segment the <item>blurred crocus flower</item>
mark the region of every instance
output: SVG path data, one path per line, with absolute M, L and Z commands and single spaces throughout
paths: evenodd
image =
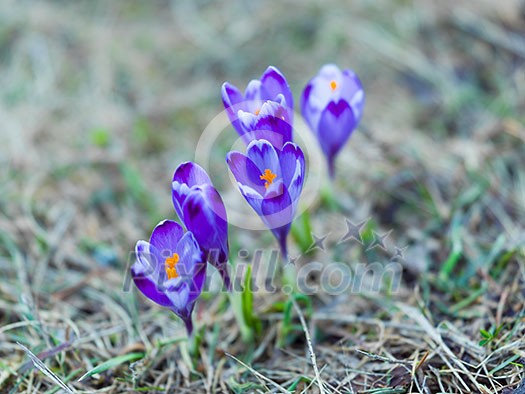
M 266 226 L 270 229 L 278 240 L 283 258 L 287 259 L 287 248 L 286 239 L 290 229 L 291 223 L 294 217 L 304 182 L 305 162 L 303 151 L 295 144 L 289 141 L 283 145 L 282 150 L 276 148 L 269 142 L 265 140 L 251 141 L 248 146 L 246 155 L 236 151 L 230 152 L 227 156 L 227 163 L 236 180 L 242 195 L 261 218 Z
M 148 298 L 160 305 L 169 308 L 184 321 L 188 334 L 191 335 L 193 327 L 191 315 L 196 301 L 202 291 L 206 275 L 206 263 L 202 252 L 193 234 L 189 231 L 184 233 L 182 226 L 173 221 L 165 220 L 157 225 L 151 235 L 149 242 L 143 241 L 138 241 L 135 248 L 136 256 L 136 261 L 131 267 L 131 274 L 137 288 Z
M 341 71 L 336 65 L 330 64 L 322 67 L 318 74 L 307 83 L 301 98 L 301 113 L 318 140 L 323 151 L 327 158 L 330 175 L 333 178 L 335 171 L 335 157 L 347 141 L 353 131 L 357 126 L 362 116 L 365 99 L 365 95 L 361 82 L 355 73 L 349 69 Z
M 233 126 L 246 144 L 258 139 L 266 139 L 280 150 L 287 141 L 292 141 L 293 109 L 293 96 L 289 86 L 283 74 L 275 67 L 269 66 L 259 80 L 253 80 L 249 82 L 244 93 L 227 82 L 223 84 L 221 92 L 225 109 Z
M 203 251 L 208 262 L 217 268 L 223 279 L 226 288 L 230 287 L 230 281 L 227 268 L 227 263 L 229 255 L 228 236 L 228 228 L 226 210 L 223 202 L 205 170 L 194 162 L 184 162 L 174 172 L 172 184 L 172 199 L 176 212 L 188 231 L 192 232 Z

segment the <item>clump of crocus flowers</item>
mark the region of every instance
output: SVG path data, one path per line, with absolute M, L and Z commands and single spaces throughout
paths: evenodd
M 249 82 L 244 93 L 229 83 L 224 83 L 221 93 L 224 106 L 233 127 L 247 146 L 246 153 L 234 151 L 228 153 L 226 160 L 242 195 L 277 239 L 283 259 L 287 260 L 287 237 L 296 213 L 305 178 L 305 158 L 302 149 L 293 142 L 293 95 L 286 78 L 277 68 L 269 66 L 260 79 Z M 196 163 L 184 162 L 176 169 L 172 181 L 172 199 L 175 211 L 183 225 L 171 220 L 164 220 L 155 227 L 148 242 L 138 241 L 135 248 L 136 262 L 130 267 L 133 280 L 139 290 L 157 304 L 170 309 L 184 321 L 189 336 L 193 329 L 192 314 L 195 303 L 203 290 L 208 263 L 219 271 L 225 287 L 230 290 L 230 278 L 228 272 L 228 224 L 226 210 L 222 199 L 205 170 Z M 308 82 L 301 97 L 301 112 L 318 141 L 327 159 L 330 176 L 335 175 L 335 158 L 361 120 L 364 104 L 364 92 L 359 79 L 352 70 L 341 71 L 336 65 L 325 65 L 315 77 Z

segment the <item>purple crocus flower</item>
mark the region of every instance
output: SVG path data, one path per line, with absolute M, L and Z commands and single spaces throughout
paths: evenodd
M 358 124 L 362 116 L 365 99 L 364 91 L 361 82 L 355 73 L 349 69 L 341 71 L 336 65 L 329 64 L 322 67 L 318 74 L 308 82 L 303 92 L 301 100 L 301 112 L 309 126 L 318 139 L 321 147 L 327 158 L 330 176 L 334 176 L 335 170 L 334 161 L 336 156 Z
M 230 285 L 227 264 L 229 254 L 228 237 L 228 228 L 226 210 L 220 195 L 214 187 L 208 175 L 203 168 L 192 162 L 184 162 L 174 171 L 172 186 L 172 200 L 177 214 L 188 230 L 192 232 L 203 251 L 208 262 L 215 266 L 221 275 L 227 289 Z
M 242 195 L 261 218 L 265 224 L 273 233 L 280 245 L 283 258 L 287 259 L 287 250 L 286 239 L 295 214 L 304 181 L 305 167 L 305 161 L 303 151 L 295 144 L 289 141 L 283 145 L 282 150 L 277 149 L 269 142 L 265 140 L 251 141 L 248 146 L 246 155 L 236 151 L 230 152 L 227 156 L 227 163 L 236 180 Z
M 191 335 L 193 326 L 191 316 L 196 301 L 202 291 L 206 274 L 206 263 L 202 252 L 193 234 L 189 231 L 184 233 L 182 226 L 173 221 L 165 220 L 156 226 L 151 235 L 149 242 L 139 240 L 136 245 L 136 261 L 131 267 L 131 274 L 137 288 L 148 298 L 160 305 L 169 308 L 184 321 L 188 334 Z
M 259 80 L 250 81 L 243 95 L 235 86 L 227 82 L 223 84 L 221 91 L 223 101 L 226 111 L 233 126 L 246 144 L 249 144 L 252 140 L 265 139 L 280 149 L 287 142 L 292 140 L 293 108 L 293 96 L 289 86 L 283 74 L 275 67 L 269 66 Z

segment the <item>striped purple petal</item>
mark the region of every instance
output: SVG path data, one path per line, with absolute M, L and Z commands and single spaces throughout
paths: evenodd
M 164 269 L 164 260 L 158 251 L 146 241 L 138 241 L 135 248 L 136 259 L 135 263 L 131 266 L 131 272 L 132 278 L 136 286 L 145 296 L 161 306 L 167 307 L 171 306 L 171 302 L 163 290 L 163 284 L 167 278 Z
M 219 194 L 216 189 L 210 186 L 205 186 L 191 192 L 184 203 L 183 209 L 186 226 L 193 234 L 206 255 L 208 261 L 217 267 L 227 262 L 228 258 L 228 244 L 227 239 L 228 229 L 224 204 Z
M 263 138 L 271 141 L 275 140 L 279 148 L 287 141 L 291 141 L 292 137 L 293 109 L 293 96 L 289 86 L 284 76 L 277 68 L 270 66 L 265 71 L 259 80 L 253 80 L 249 82 L 243 95 L 236 87 L 228 83 L 223 84 L 221 91 L 223 103 L 231 123 L 246 144 L 254 140 Z M 270 134 L 273 130 L 275 135 Z
M 166 257 L 172 255 L 175 250 L 176 246 L 181 238 L 184 232 L 181 225 L 176 222 L 169 220 L 164 220 L 155 227 L 150 237 L 150 244 L 154 246 L 159 252 L 161 256 Z
M 346 101 L 342 100 L 338 102 L 330 102 L 324 111 L 322 112 L 320 121 L 318 126 L 319 134 L 323 136 L 319 141 L 322 149 L 327 157 L 331 174 L 333 177 L 335 155 L 340 151 L 350 136 L 356 125 L 356 121 L 352 110 Z

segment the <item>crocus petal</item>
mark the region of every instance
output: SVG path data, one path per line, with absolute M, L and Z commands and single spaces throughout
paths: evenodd
M 294 207 L 296 207 L 298 203 L 303 186 L 304 182 L 304 173 L 305 171 L 304 162 L 300 162 L 298 161 L 295 172 L 289 185 L 288 186 L 288 191 L 292 200 Z
M 150 238 L 150 242 L 159 252 L 161 256 L 165 258 L 171 256 L 175 251 L 176 247 L 184 232 L 182 226 L 176 222 L 169 220 L 164 220 L 156 226 L 152 233 Z
M 180 257 L 180 261 L 184 264 L 180 267 L 177 266 L 179 274 L 183 277 L 183 281 L 189 285 L 189 302 L 196 300 L 201 293 L 205 278 L 206 265 L 205 258 L 193 234 L 188 231 L 179 242 L 177 251 L 178 251 Z
M 293 178 L 296 171 L 298 164 L 303 167 L 303 175 L 304 173 L 304 154 L 302 150 L 296 144 L 289 142 L 284 145 L 279 157 L 281 168 L 283 180 L 285 185 L 289 185 Z
M 229 258 L 228 231 L 228 226 L 226 210 L 222 198 L 215 188 L 211 187 L 204 188 L 204 196 L 214 215 L 215 219 L 214 226 L 214 230 L 217 236 L 213 246 L 208 251 L 208 260 L 213 264 L 218 266 L 227 262 Z M 212 253 L 219 253 L 215 258 Z
M 262 200 L 264 198 L 264 194 L 261 194 L 252 188 L 246 185 L 237 182 L 237 184 L 240 189 L 240 190 L 244 197 L 258 200 Z
M 309 98 L 313 89 L 312 81 L 308 82 L 303 91 L 301 96 L 300 105 L 300 109 L 303 115 L 309 102 Z
M 240 152 L 233 151 L 228 153 L 226 160 L 229 167 L 237 182 L 243 185 L 248 186 L 255 191 L 258 195 L 263 196 L 265 193 L 264 181 L 262 183 L 259 177 L 261 172 L 252 160 Z
M 240 110 L 239 109 L 237 117 L 238 116 L 239 123 L 243 129 L 243 133 L 251 131 L 255 129 L 255 125 L 258 117 L 253 113 L 245 111 Z
M 286 102 L 283 95 L 279 94 L 276 101 L 266 101 L 262 107 L 258 117 L 259 121 L 256 125 L 256 130 L 274 130 L 275 132 L 283 135 L 284 140 L 281 146 L 286 142 L 292 140 L 292 120 L 286 108 Z
M 167 293 L 173 305 L 170 308 L 175 314 L 181 318 L 185 325 L 187 332 L 188 336 L 191 336 L 193 331 L 192 313 L 195 306 L 195 298 L 193 301 L 191 298 L 190 284 L 184 283 L 176 288 L 168 287 Z
M 190 192 L 190 188 L 184 183 L 179 183 L 177 180 L 172 183 L 172 201 L 176 212 L 180 220 L 184 221 L 182 206 L 184 202 L 187 198 Z
M 189 283 L 184 283 L 177 288 L 169 288 L 167 293 L 172 303 L 171 310 L 178 316 L 182 319 L 185 325 L 189 337 L 193 331 L 192 313 L 194 309 L 195 305 L 196 297 L 192 298 L 192 292 Z M 205 271 L 204 269 L 201 271 Z
M 189 299 L 190 302 L 195 302 L 202 292 L 205 283 L 206 277 L 206 271 L 207 263 L 203 262 L 197 266 L 197 270 L 194 275 L 190 284 L 190 288 Z M 229 289 L 229 282 L 225 282 L 226 289 Z M 220 271 L 222 275 L 224 273 Z M 225 272 L 227 276 L 227 271 L 225 271 Z M 224 276 L 222 280 L 225 280 Z M 229 277 L 226 279 L 229 281 Z
M 202 292 L 206 277 L 206 263 L 201 262 L 196 265 L 197 269 L 193 276 L 184 280 L 177 282 L 173 279 L 165 282 L 164 286 L 166 290 L 166 294 L 171 302 L 170 308 L 177 314 L 184 319 L 187 314 L 190 314 L 194 304 Z
M 179 216 L 183 219 L 182 205 L 194 187 L 199 187 L 208 186 L 213 187 L 211 180 L 205 170 L 197 164 L 193 162 L 186 162 L 179 165 L 179 166 L 174 173 L 172 187 L 172 197 L 175 208 Z
M 175 251 L 179 256 L 179 262 L 176 266 L 177 272 L 179 276 L 185 279 L 192 277 L 196 271 L 197 265 L 203 263 L 204 259 L 203 253 L 192 232 L 188 231 L 182 237 L 176 247 Z
M 286 260 L 287 254 L 286 239 L 290 229 L 294 214 L 294 207 L 290 196 L 286 188 L 283 184 L 281 192 L 270 198 L 266 198 L 262 201 L 261 208 L 263 214 L 262 218 L 266 225 L 272 232 L 280 244 L 282 255 Z
M 323 66 L 322 66 L 319 72 L 318 76 L 326 80 L 327 81 L 333 80 L 340 81 L 342 78 L 342 73 L 338 66 L 334 64 L 327 64 Z
M 306 86 L 301 96 L 300 107 L 302 115 L 308 125 L 313 132 L 316 133 L 319 116 L 321 110 L 318 108 L 314 108 L 312 107 L 310 98 L 313 87 L 312 82 L 309 82 Z
M 255 139 L 265 138 L 271 140 L 283 141 L 279 143 L 279 148 L 287 141 L 291 141 L 292 136 L 293 108 L 293 95 L 283 75 L 277 68 L 270 66 L 262 75 L 260 80 L 253 80 L 249 82 L 243 96 L 238 89 L 227 83 L 223 84 L 221 91 L 223 102 L 233 126 L 246 144 Z M 260 112 L 264 112 L 263 107 L 266 102 L 271 102 L 281 106 L 279 114 L 272 114 L 277 120 L 272 120 L 271 118 L 259 117 Z M 274 136 L 269 136 L 268 132 L 261 133 L 261 129 L 278 133 Z M 288 124 L 280 125 L 282 120 Z
M 228 259 L 228 231 L 225 208 L 222 200 L 219 194 L 213 187 L 208 186 L 198 190 L 193 191 L 186 200 L 183 207 L 186 227 L 193 233 L 198 243 L 204 251 L 209 262 L 218 267 L 221 264 L 225 263 Z
M 166 287 L 168 288 L 166 293 L 172 304 L 172 308 L 176 314 L 182 317 L 188 316 L 191 312 L 188 307 L 190 297 L 190 293 L 189 284 L 183 281 L 178 287 L 170 286 L 169 281 Z
M 269 185 L 264 196 L 264 199 L 267 199 L 275 197 L 281 195 L 283 192 L 283 185 L 284 183 L 282 178 L 277 178 L 273 183 Z
M 281 149 L 283 144 L 291 140 L 291 133 L 285 132 L 284 134 L 273 130 L 263 129 L 259 129 L 257 130 L 246 134 L 250 141 L 259 140 L 265 140 L 269 142 L 273 146 L 278 149 Z M 268 124 L 277 123 L 281 121 L 277 120 L 266 118 L 267 119 L 261 118 L 259 124 Z
M 257 129 L 257 124 L 259 117 L 251 112 L 247 112 L 240 110 L 238 113 L 238 124 L 241 130 L 240 135 L 244 143 L 248 145 L 252 140 L 257 139 L 258 134 Z
M 271 99 L 275 99 L 279 94 L 282 94 L 286 100 L 286 108 L 290 115 L 289 121 L 292 122 L 293 106 L 293 95 L 289 86 L 284 76 L 278 69 L 273 66 L 269 66 L 266 70 L 261 77 L 261 83 L 270 97 Z
M 259 170 L 259 175 L 263 174 L 267 168 L 279 178 L 281 177 L 281 172 L 278 155 L 274 147 L 268 141 L 264 140 L 257 140 L 250 143 L 247 148 L 247 155 Z M 264 184 L 264 180 L 260 180 L 261 184 Z
M 361 119 L 365 102 L 365 96 L 363 86 L 360 80 L 356 74 L 351 70 L 348 69 L 343 71 L 343 81 L 341 97 L 344 97 L 349 103 L 354 113 L 357 123 Z
M 158 304 L 162 306 L 168 307 L 172 305 L 170 300 L 167 296 L 162 286 L 165 280 L 164 262 L 156 248 L 145 241 L 138 241 L 135 249 L 136 257 L 136 261 L 131 267 L 131 272 L 133 280 L 138 289 L 147 297 Z
M 225 81 L 221 88 L 221 93 L 222 99 L 224 104 L 227 109 L 231 107 L 239 104 L 244 101 L 244 97 L 242 93 L 233 85 Z
M 248 83 L 244 96 L 246 101 L 246 110 L 250 112 L 255 113 L 259 111 L 264 101 L 270 99 L 266 90 L 262 85 L 259 80 L 253 80 Z
M 294 211 L 291 198 L 285 185 L 281 183 L 280 190 L 264 198 L 261 204 L 261 209 L 265 223 L 270 229 L 281 227 L 290 224 L 293 219 Z
M 222 100 L 228 116 L 233 126 L 237 130 L 238 134 L 242 132 L 238 123 L 237 114 L 239 110 L 246 110 L 246 103 L 243 94 L 234 86 L 226 82 L 222 85 L 221 92 Z
M 283 181 L 287 188 L 294 205 L 297 204 L 301 193 L 304 182 L 305 166 L 305 161 L 304 154 L 300 147 L 293 143 L 286 143 L 280 155 L 280 160 L 283 177 Z
M 277 148 L 281 149 L 282 145 L 287 142 L 292 140 L 292 127 L 288 112 L 283 105 L 278 102 L 270 101 L 266 101 L 262 106 L 258 115 L 242 111 L 238 112 L 239 122 L 245 132 L 242 135 L 243 141 L 247 144 L 254 140 L 264 139 L 268 141 Z M 283 103 L 285 103 L 284 96 L 279 95 Z
M 172 199 L 176 212 L 180 219 L 184 221 L 182 209 L 182 206 L 190 191 L 193 186 L 212 185 L 212 183 L 206 171 L 199 165 L 193 162 L 184 162 L 178 166 L 174 173 L 172 181 Z
M 192 186 L 211 185 L 212 183 L 208 175 L 204 169 L 196 163 L 192 162 L 184 162 L 178 166 L 174 173 L 173 177 L 173 181 L 177 181 L 180 183 L 185 183 L 191 188 Z
M 310 99 L 310 103 L 312 107 L 319 109 L 325 108 L 328 103 L 333 100 L 336 100 L 341 97 L 343 81 L 343 74 L 337 66 L 332 64 L 329 64 L 322 67 L 317 77 L 312 80 L 313 90 Z M 335 90 L 331 87 L 334 81 L 337 87 Z
M 333 161 L 335 156 L 347 141 L 356 125 L 356 121 L 352 110 L 346 101 L 342 100 L 338 102 L 330 102 L 326 108 L 322 113 L 319 125 L 319 141 L 322 149 L 325 153 L 332 171 L 333 171 Z
M 264 197 L 248 186 L 238 183 L 239 190 L 243 196 L 249 204 L 259 216 L 262 216 L 261 204 L 264 198 Z

